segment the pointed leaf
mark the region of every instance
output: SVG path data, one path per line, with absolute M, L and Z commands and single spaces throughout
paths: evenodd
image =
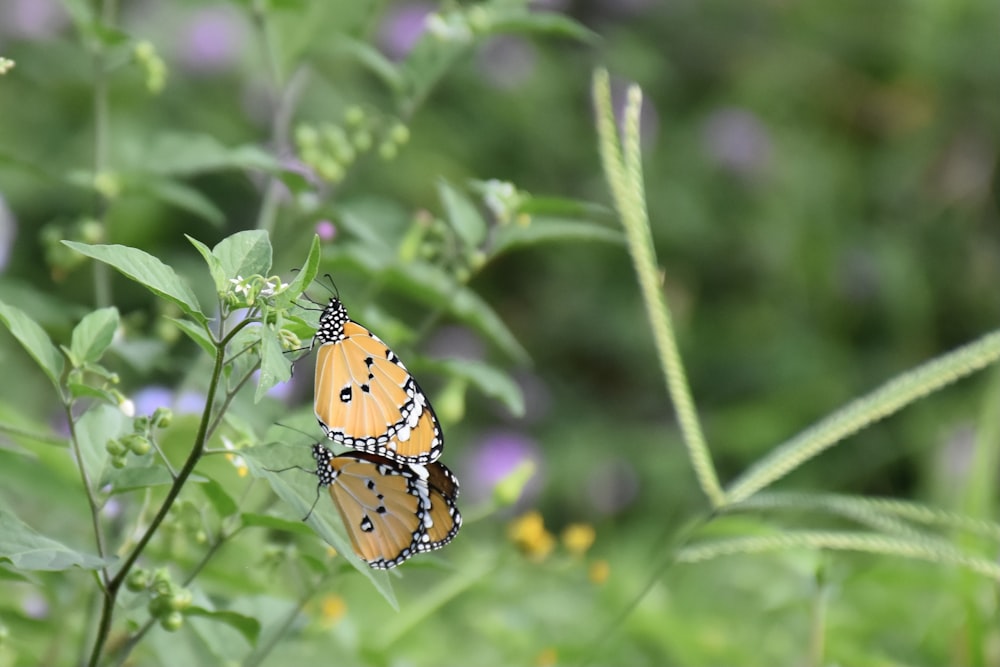
M 312 283 L 318 272 L 321 255 L 321 245 L 318 235 L 314 235 L 305 264 L 299 269 L 287 288 L 274 299 L 275 307 L 280 308 L 287 307 Z
M 143 144 L 141 154 L 134 155 L 131 160 L 137 169 L 152 173 L 185 176 L 206 172 L 236 169 L 275 170 L 281 167 L 274 157 L 254 145 L 230 147 L 224 145 L 212 136 L 203 134 L 170 132 L 160 134 L 147 144 Z
M 291 364 L 288 358 L 284 355 L 276 333 L 268 324 L 266 329 L 261 331 L 261 368 L 257 388 L 255 394 L 255 402 L 259 402 L 272 387 L 288 381 L 291 377 Z
M 498 228 L 491 250 L 491 255 L 496 256 L 514 249 L 536 245 L 543 243 L 581 241 L 624 244 L 625 240 L 624 234 L 620 230 L 588 222 L 553 218 L 532 218 L 527 225 L 511 223 Z
M 272 516 L 252 513 L 245 513 L 241 515 L 242 526 L 247 527 L 261 527 L 276 530 L 281 530 L 295 534 L 306 535 L 314 535 L 314 531 L 303 521 L 295 521 Z
M 307 472 L 315 467 L 308 448 L 302 444 L 272 443 L 267 445 L 241 449 L 241 454 L 255 476 L 267 479 L 273 490 L 289 505 L 292 516 L 305 516 L 315 504 L 307 522 L 319 535 L 341 553 L 350 564 L 370 580 L 376 588 L 394 608 L 398 606 L 386 572 L 373 570 L 356 557 L 335 509 L 329 501 L 316 503 L 316 474 Z M 297 465 L 302 466 L 303 470 L 281 470 Z
M 250 230 L 237 233 L 222 240 L 213 248 L 212 252 L 219 260 L 224 274 L 227 278 L 246 277 L 257 274 L 267 276 L 272 264 L 272 249 L 267 233 L 260 230 Z
M 527 363 L 529 356 L 507 327 L 487 303 L 467 287 L 456 282 L 452 277 L 435 267 L 424 264 L 411 263 L 400 266 L 392 266 L 381 274 L 383 281 L 397 290 L 424 302 L 443 309 L 478 331 L 517 363 Z
M 228 278 L 220 260 L 212 251 L 208 246 L 188 235 L 184 235 L 203 257 L 207 264 L 214 282 L 217 293 L 222 294 L 226 292 L 229 287 Z
M 421 369 L 428 368 L 445 375 L 464 379 L 474 386 L 483 394 L 500 400 L 516 418 L 524 415 L 524 395 L 517 383 L 506 373 L 487 363 L 471 359 L 443 359 L 431 361 L 422 361 L 414 366 Z
M 72 333 L 71 348 L 73 355 L 80 364 L 99 361 L 111 343 L 119 323 L 119 313 L 115 307 L 107 307 L 87 314 L 74 329 Z
M 120 470 L 115 470 L 110 479 L 111 488 L 110 493 L 115 494 L 146 488 L 171 484 L 173 480 L 168 470 L 163 465 L 148 465 L 142 466 L 130 465 Z
M 12 334 L 35 360 L 50 379 L 58 392 L 64 365 L 64 358 L 57 348 L 53 344 L 44 330 L 25 313 L 19 309 L 0 301 L 0 320 L 5 324 Z
M 238 511 L 238 505 L 225 489 L 222 484 L 213 479 L 209 478 L 203 483 L 199 485 L 199 487 L 211 503 L 220 517 L 228 517 L 234 514 Z
M 147 174 L 142 175 L 130 180 L 129 186 L 133 191 L 195 215 L 216 227 L 221 227 L 225 222 L 225 214 L 214 203 L 198 190 L 181 182 L 172 179 L 155 177 Z
M 483 242 L 486 236 L 487 228 L 486 221 L 471 199 L 445 181 L 441 179 L 437 185 L 439 197 L 444 207 L 447 218 L 452 227 L 468 248 L 478 248 Z
M 251 644 L 255 643 L 260 631 L 260 623 L 254 618 L 230 611 L 215 611 L 196 606 L 190 606 L 184 610 L 185 615 L 197 616 L 225 623 L 242 634 L 245 639 Z
M 75 567 L 86 569 L 98 569 L 112 563 L 113 561 L 74 550 L 63 544 L 38 533 L 10 512 L 0 508 L 0 559 L 9 561 L 14 567 L 23 570 L 59 571 Z
M 182 281 L 172 268 L 151 255 L 135 248 L 119 245 L 93 245 L 63 240 L 63 244 L 87 256 L 110 265 L 127 277 L 143 285 L 155 294 L 172 302 L 188 315 L 199 322 L 207 321 L 206 316 L 202 313 L 196 297 L 188 285 Z
M 87 471 L 89 479 L 98 487 L 102 486 L 109 471 L 108 461 L 109 457 L 106 447 L 108 441 L 119 438 L 131 425 L 131 420 L 122 413 L 116 406 L 104 404 L 92 407 L 76 422 L 75 431 L 81 454 L 81 462 Z
M 188 320 L 167 317 L 167 319 L 173 322 L 186 334 L 204 350 L 210 357 L 214 357 L 215 353 L 215 344 L 202 325 Z

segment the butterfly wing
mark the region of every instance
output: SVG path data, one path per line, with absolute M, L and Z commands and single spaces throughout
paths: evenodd
M 419 486 L 426 494 L 424 501 L 426 513 L 423 519 L 425 533 L 416 547 L 418 551 L 423 552 L 438 549 L 450 542 L 457 534 L 462 524 L 462 518 L 455 502 L 459 493 L 459 483 L 456 477 L 443 463 L 435 462 L 423 467 L 427 473 L 426 478 L 421 478 L 425 485 Z
M 349 447 L 405 463 L 425 463 L 436 460 L 444 448 L 439 422 L 424 393 L 402 363 L 386 344 L 365 327 L 349 319 L 342 303 L 333 298 L 320 317 L 320 326 L 314 339 L 317 345 L 314 405 L 315 416 L 329 439 Z
M 364 452 L 353 452 L 337 456 L 318 443 L 313 449 L 320 485 L 328 488 L 356 554 L 373 568 L 384 569 L 395 567 L 423 549 L 419 548 L 426 542 L 426 490 L 418 475 L 408 466 Z

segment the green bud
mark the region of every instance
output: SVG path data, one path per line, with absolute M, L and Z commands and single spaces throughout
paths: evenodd
M 295 142 L 299 149 L 301 151 L 309 147 L 314 147 L 318 144 L 319 138 L 319 134 L 314 126 L 303 123 L 296 126 L 294 133 Z
M 151 616 L 155 618 L 161 618 L 173 611 L 170 607 L 169 599 L 166 597 L 154 595 L 149 601 L 147 608 Z
M 173 611 L 161 618 L 160 623 L 163 629 L 169 632 L 173 632 L 179 629 L 183 624 L 183 615 L 178 611 Z
M 174 611 L 181 611 L 186 608 L 192 603 L 193 599 L 192 593 L 187 589 L 180 589 L 173 595 L 169 599 L 170 608 Z
M 504 507 L 512 505 L 520 498 L 524 488 L 537 471 L 534 461 L 526 459 L 520 462 L 514 469 L 498 482 L 494 488 L 493 495 L 495 500 L 499 506 Z
M 397 123 L 390 129 L 389 136 L 392 141 L 399 145 L 407 143 L 410 137 L 410 132 L 407 126 L 402 123 Z
M 151 445 L 150 441 L 145 437 L 135 434 L 126 437 L 128 448 L 135 454 L 139 456 L 145 455 L 150 451 Z
M 150 573 L 142 568 L 137 568 L 130 573 L 126 580 L 126 585 L 127 589 L 133 592 L 138 592 L 146 589 L 150 583 Z
M 173 414 L 169 408 L 159 407 L 154 412 L 151 418 L 153 425 L 158 428 L 167 428 L 170 424 L 172 420 Z
M 127 463 L 127 458 L 123 455 L 111 457 L 111 464 L 114 468 L 119 469 L 126 467 Z
M 356 126 L 360 125 L 365 119 L 366 115 L 364 111 L 360 106 L 352 105 L 345 110 L 344 117 L 345 122 L 349 125 Z
M 113 439 L 109 439 L 106 444 L 105 448 L 108 454 L 114 457 L 121 457 L 125 455 L 127 451 L 126 445 L 119 440 Z

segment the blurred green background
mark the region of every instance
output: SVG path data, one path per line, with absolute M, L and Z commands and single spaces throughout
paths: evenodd
M 422 338 L 412 335 L 425 318 L 420 301 L 377 285 L 338 249 L 358 236 L 350 215 L 391 246 L 422 219 L 442 215 L 437 182 L 500 179 L 534 195 L 608 204 L 594 137 L 590 86 L 593 67 L 608 66 L 619 104 L 629 81 L 642 86 L 646 187 L 653 234 L 688 376 L 724 484 L 790 435 L 894 375 L 995 328 L 1000 312 L 1000 227 L 997 214 L 997 151 L 1000 122 L 1000 4 L 990 0 L 807 3 L 667 0 L 547 0 L 531 8 L 574 19 L 595 39 L 517 24 L 479 36 L 412 108 L 403 108 L 366 57 L 369 47 L 403 66 L 431 11 L 470 14 L 470 4 L 342 0 L 106 2 L 121 36 L 105 36 L 108 71 L 107 167 L 122 179 L 123 193 L 105 210 L 91 185 L 95 160 L 93 56 L 73 21 L 83 0 L 0 0 L 0 54 L 17 64 L 0 79 L 0 298 L 26 310 L 63 343 L 76 319 L 97 303 L 91 264 L 77 263 L 59 238 L 129 244 L 158 256 L 186 276 L 207 304 L 212 292 L 207 273 L 184 233 L 211 245 L 230 233 L 260 225 L 265 176 L 240 164 L 170 170 L 160 162 L 196 149 L 176 137 L 202 135 L 226 146 L 256 146 L 306 176 L 294 193 L 279 196 L 271 230 L 276 269 L 288 275 L 318 231 L 324 239 L 325 264 L 354 315 L 406 355 L 480 358 L 508 371 L 522 387 L 527 407 L 521 418 L 473 391 L 448 429 L 446 459 L 462 480 L 466 528 L 428 567 L 402 567 L 398 613 L 349 568 L 330 580 L 290 628 L 275 624 L 300 591 L 234 545 L 203 576 L 205 589 L 263 620 L 265 632 L 284 633 L 267 664 L 330 659 L 343 664 L 812 664 L 818 623 L 823 625 L 822 664 L 998 664 L 994 589 L 947 568 L 866 556 L 809 552 L 737 557 L 660 569 L 665 546 L 686 518 L 706 507 L 680 442 L 625 246 L 605 243 L 542 244 L 503 255 L 472 276 L 469 286 L 494 308 L 532 358 L 521 366 L 471 330 L 444 317 Z M 781 488 L 893 496 L 961 510 L 981 419 L 1000 410 L 986 390 L 998 377 L 988 370 L 864 431 L 782 481 Z M 146 292 L 115 275 L 112 298 L 128 324 L 114 364 L 127 394 L 180 407 L 199 387 L 199 350 L 163 321 L 164 310 Z M 408 127 L 409 138 L 389 160 L 374 153 L 354 163 L 340 183 L 325 181 L 303 163 L 294 128 L 338 124 L 356 107 L 381 124 Z M 59 428 L 52 392 L 25 352 L 3 332 L 0 409 L 6 422 Z M 593 526 L 597 540 L 582 555 L 560 542 L 546 558 L 524 557 L 508 539 L 508 521 L 535 509 L 556 538 L 572 523 Z M 2 609 L 4 622 L 41 646 L 65 587 L 44 577 L 44 595 L 18 584 Z M 309 368 L 298 369 L 290 387 L 255 409 L 248 398 L 234 408 L 263 426 L 291 412 L 309 424 Z M 56 501 L 31 485 L 6 480 L 0 498 L 48 531 L 60 525 L 44 511 L 48 502 L 81 503 L 70 474 Z M 492 484 L 526 458 L 539 466 L 515 507 L 490 510 Z M 183 196 L 129 186 L 129 174 L 167 173 L 188 188 Z M 284 82 L 300 79 L 284 132 L 274 132 L 277 99 L 273 68 Z M 176 637 L 153 630 L 143 659 L 185 656 Z M 152 92 L 157 67 L 135 61 L 135 40 L 149 40 L 167 71 L 163 90 Z M 793 519 L 735 521 L 720 531 L 767 532 Z M 437 401 L 448 378 L 422 373 L 421 382 Z M 192 544 L 174 562 L 179 571 L 199 553 Z M 240 664 L 250 650 L 235 639 L 231 659 Z

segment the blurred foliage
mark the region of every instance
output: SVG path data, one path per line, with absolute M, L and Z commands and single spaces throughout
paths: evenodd
M 153 599 L 190 596 L 174 634 L 157 624 L 139 637 L 135 664 L 310 664 L 333 655 L 346 664 L 997 664 L 996 582 L 950 565 L 802 546 L 695 562 L 674 559 L 692 519 L 708 510 L 675 425 L 629 259 L 614 221 L 598 155 L 589 85 L 595 64 L 610 68 L 616 108 L 631 80 L 643 88 L 642 146 L 651 230 L 688 379 L 723 487 L 787 438 L 887 379 L 997 328 L 1000 278 L 997 159 L 1000 121 L 1000 4 L 985 0 L 812 3 L 572 0 L 429 3 L 338 0 L 147 1 L 5 0 L 0 8 L 0 85 L 0 347 L 8 381 L 0 385 L 0 522 L 9 536 L 25 529 L 59 542 L 54 570 L 0 567 L 0 664 L 75 664 L 90 648 L 100 602 L 89 567 L 95 567 L 91 515 L 55 391 L 64 347 L 81 361 L 104 357 L 71 389 L 95 405 L 91 427 L 131 429 L 112 404 L 134 400 L 140 417 L 169 406 L 175 417 L 155 438 L 168 461 L 183 461 L 195 437 L 212 366 L 184 304 L 213 304 L 231 273 L 211 271 L 184 235 L 211 247 L 244 229 L 269 232 L 275 272 L 291 282 L 318 234 L 323 243 L 319 274 L 329 273 L 354 316 L 394 346 L 435 402 L 448 435 L 445 458 L 461 479 L 465 526 L 453 544 L 375 580 L 358 575 L 351 553 L 332 555 L 299 513 L 232 453 L 204 458 L 139 563 L 163 595 L 124 589 L 108 650 L 127 646 Z M 1000 376 L 990 369 L 860 432 L 778 483 L 778 489 L 894 497 L 988 521 L 995 520 Z M 311 410 L 309 356 L 290 378 L 256 403 L 254 382 L 236 392 L 211 447 L 299 446 L 304 467 L 317 430 Z M 114 548 L 128 546 L 165 496 L 167 485 L 130 450 L 107 455 L 126 461 L 101 517 Z M 858 530 L 859 517 L 792 500 L 783 512 L 761 507 L 704 526 L 701 538 L 776 538 L 792 531 Z M 149 291 L 73 250 L 107 242 L 142 249 L 173 269 L 191 294 Z M 995 535 L 962 533 L 949 518 L 934 538 L 995 560 Z M 310 478 L 290 470 L 279 478 L 304 499 L 314 495 Z M 595 543 L 580 554 L 577 527 L 591 526 Z M 23 335 L 58 346 L 29 356 Z M 307 342 L 315 314 L 288 327 Z M 509 477 L 523 481 L 534 470 L 512 507 Z M 307 290 L 319 302 L 329 297 L 322 277 Z M 862 517 L 898 526 L 868 505 Z

